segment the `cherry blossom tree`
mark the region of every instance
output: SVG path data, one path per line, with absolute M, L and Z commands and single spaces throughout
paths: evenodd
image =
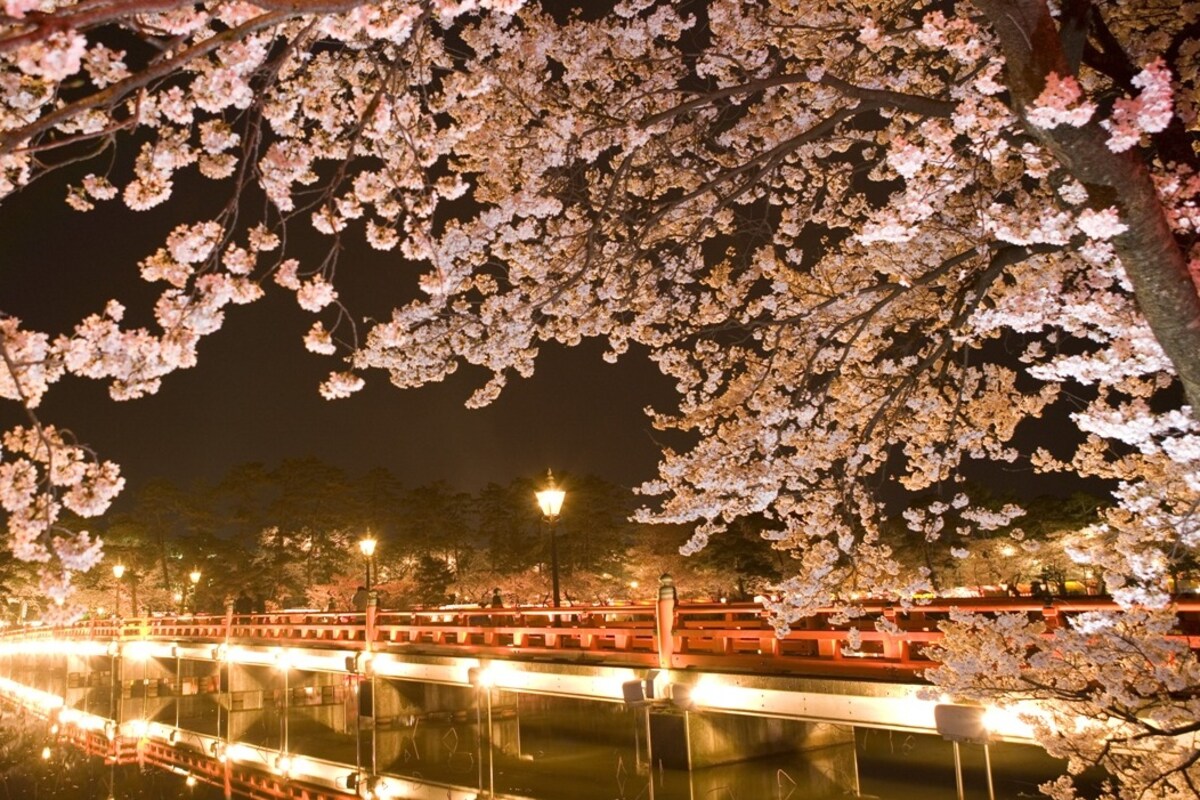
M 541 345 L 604 338 L 612 361 L 639 344 L 678 385 L 678 407 L 652 411 L 656 425 L 693 433 L 696 445 L 664 454 L 640 520 L 694 526 L 689 553 L 739 519 L 763 514 L 774 546 L 794 557 L 773 612 L 780 626 L 861 590 L 909 599 L 929 585 L 929 575 L 900 567 L 884 534 L 897 492 L 936 494 L 903 516 L 910 529 L 955 558 L 971 558 L 976 534 L 1004 529 L 1019 541 L 1021 509 L 979 507 L 959 481 L 971 462 L 1019 463 L 1111 481 L 1114 505 L 1070 558 L 1100 574 L 1118 602 L 1167 618 L 1169 566 L 1198 543 L 1200 366 L 1200 180 L 1197 126 L 1198 3 L 1005 0 L 861 3 L 717 0 L 691 5 L 631 0 L 578 14 L 519 0 L 209 2 L 6 0 L 0 33 L 0 192 L 19 203 L 21 187 L 82 161 L 97 166 L 65 192 L 72 209 L 119 201 L 135 211 L 171 202 L 176 179 L 193 171 L 227 189 L 230 203 L 212 219 L 182 218 L 137 268 L 163 290 L 153 310 L 157 329 L 123 327 L 119 297 L 63 334 L 28 330 L 15 315 L 0 317 L 0 395 L 24 407 L 29 423 L 4 433 L 0 491 L 14 553 L 45 564 L 45 590 L 65 597 L 71 572 L 95 564 L 101 548 L 89 535 L 57 526 L 60 510 L 99 515 L 122 486 L 118 468 L 36 414 L 43 394 L 67 375 L 104 380 L 118 401 L 153 393 L 168 373 L 195 365 L 197 342 L 267 291 L 287 290 L 315 318 L 303 346 L 338 362 L 319 389 L 330 400 L 353 394 L 376 369 L 401 388 L 437 381 L 468 364 L 490 374 L 467 404 L 488 404 L 512 378 L 531 375 Z M 340 243 L 353 235 L 415 267 L 417 299 L 399 298 L 390 320 L 362 324 L 338 297 Z M 1068 408 L 1080 444 L 1069 454 L 1019 448 L 1017 429 L 1057 407 Z M 328 237 L 323 255 L 289 251 L 288 233 L 304 227 Z M 1124 642 L 1120 619 L 1095 618 L 1088 635 Z M 1191 762 L 1155 786 L 1165 794 L 1190 787 Z M 1116 769 L 1133 795 L 1148 785 L 1142 772 Z M 968 650 L 946 647 L 947 671 Z
M 1195 797 L 1199 794 L 1196 766 L 1200 753 L 1193 742 L 1200 716 L 1196 687 L 1200 679 L 1200 663 L 1187 643 L 1172 636 L 1173 620 L 1151 610 L 1134 609 L 1118 617 L 1090 612 L 1074 619 L 1070 628 L 1056 630 L 1048 637 L 1044 622 L 1030 622 L 1024 615 L 1012 614 L 993 620 L 972 619 L 970 614 L 958 616 L 945 629 L 948 635 L 932 655 L 944 662 L 932 675 L 940 691 L 1002 707 L 1026 702 L 1025 710 L 1017 715 L 1053 756 L 1067 760 L 1068 775 L 1042 787 L 1045 793 L 1060 800 L 1078 797 L 1072 777 L 1098 764 L 1107 772 L 1099 797 Z

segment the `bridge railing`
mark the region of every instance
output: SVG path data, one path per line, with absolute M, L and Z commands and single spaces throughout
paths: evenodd
M 61 628 L 23 628 L 6 632 L 0 641 L 50 639 L 127 641 L 144 639 L 422 653 L 501 658 L 549 658 L 630 666 L 911 678 L 932 665 L 925 649 L 942 637 L 938 626 L 954 609 L 981 614 L 1018 613 L 1045 624 L 1049 631 L 1069 624 L 1072 617 L 1085 611 L 1117 611 L 1111 600 L 1101 597 L 1066 597 L 1047 601 L 1035 598 L 983 598 L 937 599 L 912 607 L 869 600 L 857 606 L 862 615 L 847 621 L 846 614 L 832 608 L 793 624 L 785 636 L 778 635 L 762 605 L 754 603 L 681 603 L 666 598 L 655 605 L 479 608 L 465 607 L 355 612 L 285 611 L 244 615 L 233 614 L 93 620 Z M 1188 597 L 1175 603 L 1179 623 L 1173 637 L 1200 651 L 1200 600 Z

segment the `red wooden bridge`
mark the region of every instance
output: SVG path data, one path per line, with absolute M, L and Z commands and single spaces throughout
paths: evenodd
M 626 685 L 649 686 L 655 674 L 667 677 L 667 696 L 716 712 L 753 715 L 769 708 L 770 716 L 925 733 L 936 732 L 936 701 L 914 701 L 923 671 L 935 665 L 927 650 L 943 636 L 938 627 L 954 610 L 979 614 L 1020 614 L 1054 632 L 1084 612 L 1120 610 L 1104 597 L 936 599 L 910 606 L 878 601 L 860 602 L 852 619 L 835 609 L 818 613 L 778 636 L 762 606 L 755 604 L 676 603 L 670 595 L 653 604 L 614 606 L 455 608 L 395 611 L 369 607 L 364 613 L 297 610 L 245 615 L 234 614 L 89 620 L 65 627 L 29 625 L 0 633 L 0 654 L 19 659 L 82 657 L 67 673 L 88 673 L 87 658 L 139 663 L 142 686 L 170 685 L 170 694 L 222 693 L 227 722 L 206 733 L 152 719 L 111 719 L 71 706 L 85 689 L 34 688 L 0 677 L 0 699 L 55 720 L 58 737 L 113 764 L 153 765 L 224 789 L 226 795 L 269 800 L 346 800 L 357 797 L 478 798 L 483 790 L 423 782 L 375 771 L 373 743 L 370 767 L 330 761 L 233 740 L 227 716 L 239 713 L 232 699 L 262 667 L 276 666 L 285 708 L 294 693 L 338 691 L 328 674 L 352 688 L 371 681 L 372 695 L 391 678 L 474 686 L 477 717 L 481 695 L 490 705 L 492 689 L 620 701 Z M 1178 624 L 1170 637 L 1200 651 L 1200 600 L 1188 597 L 1174 603 Z M 185 678 L 179 664 L 186 658 L 212 662 L 210 672 Z M 147 656 L 159 658 L 159 678 L 147 681 Z M 511 665 L 485 682 L 480 675 L 498 661 Z M 1027 733 L 994 731 L 1004 741 L 1028 741 Z M 129 682 L 123 672 L 113 689 L 118 697 Z M 722 693 L 701 695 L 715 683 Z M 806 676 L 846 679 L 809 681 Z
M 668 598 L 655 604 L 615 606 L 468 608 L 386 611 L 370 608 L 364 613 L 286 611 L 247 615 L 226 614 L 91 620 L 64 627 L 28 627 L 6 631 L 0 642 L 45 639 L 131 642 L 139 640 L 345 650 L 458 656 L 504 660 L 565 660 L 595 665 L 771 674 L 800 674 L 912 681 L 933 664 L 925 650 L 942 637 L 937 623 L 948 619 L 952 610 L 983 614 L 1022 614 L 1054 631 L 1082 612 L 1120 610 L 1109 598 L 1080 596 L 1043 600 L 1032 598 L 971 598 L 937 599 L 910 607 L 884 602 L 863 602 L 858 607 L 861 615 L 846 623 L 844 615 L 829 609 L 795 624 L 782 636 L 773 628 L 763 607 L 755 603 L 676 603 Z M 1200 651 L 1200 599 L 1188 598 L 1174 604 L 1179 621 L 1174 637 Z M 851 629 L 857 629 L 860 647 L 850 647 Z M 875 628 L 877 620 L 888 622 L 885 633 Z

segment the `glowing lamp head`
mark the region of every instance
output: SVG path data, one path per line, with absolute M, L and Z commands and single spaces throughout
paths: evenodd
M 359 548 L 364 557 L 371 558 L 376 550 L 377 542 L 375 538 L 369 536 L 359 541 Z
M 112 567 L 112 571 L 113 575 L 117 580 L 121 580 L 126 571 L 126 567 L 121 563 L 117 563 Z
M 48 746 L 42 748 L 41 755 L 42 760 L 49 760 L 52 754 L 52 749 Z
M 557 487 L 552 472 L 548 469 L 547 476 L 547 484 L 543 489 L 535 493 L 538 504 L 544 517 L 551 520 L 555 519 L 559 516 L 565 497 L 565 492 Z
M 199 582 L 201 577 L 201 573 L 198 568 L 194 568 L 189 574 L 189 579 L 192 584 L 195 585 Z

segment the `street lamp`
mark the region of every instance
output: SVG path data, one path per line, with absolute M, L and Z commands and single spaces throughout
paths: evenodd
M 191 610 L 194 615 L 196 609 L 196 592 L 198 584 L 201 578 L 201 571 L 195 566 L 189 574 L 189 580 L 192 585 L 191 596 Z
M 369 592 L 372 587 L 371 563 L 377 544 L 377 540 L 369 535 L 359 542 L 359 548 L 364 557 L 366 577 L 365 587 Z
M 547 484 L 543 489 L 534 493 L 541 511 L 550 528 L 552 584 L 553 607 L 560 608 L 560 596 L 559 571 L 556 538 L 557 521 L 565 498 L 565 492 L 557 487 L 551 470 L 547 471 Z
M 114 607 L 114 615 L 119 618 L 120 616 L 119 610 L 120 592 L 120 582 L 126 570 L 125 566 L 121 563 L 117 563 L 112 568 L 112 572 L 115 579 L 114 588 L 114 594 L 115 598 Z

